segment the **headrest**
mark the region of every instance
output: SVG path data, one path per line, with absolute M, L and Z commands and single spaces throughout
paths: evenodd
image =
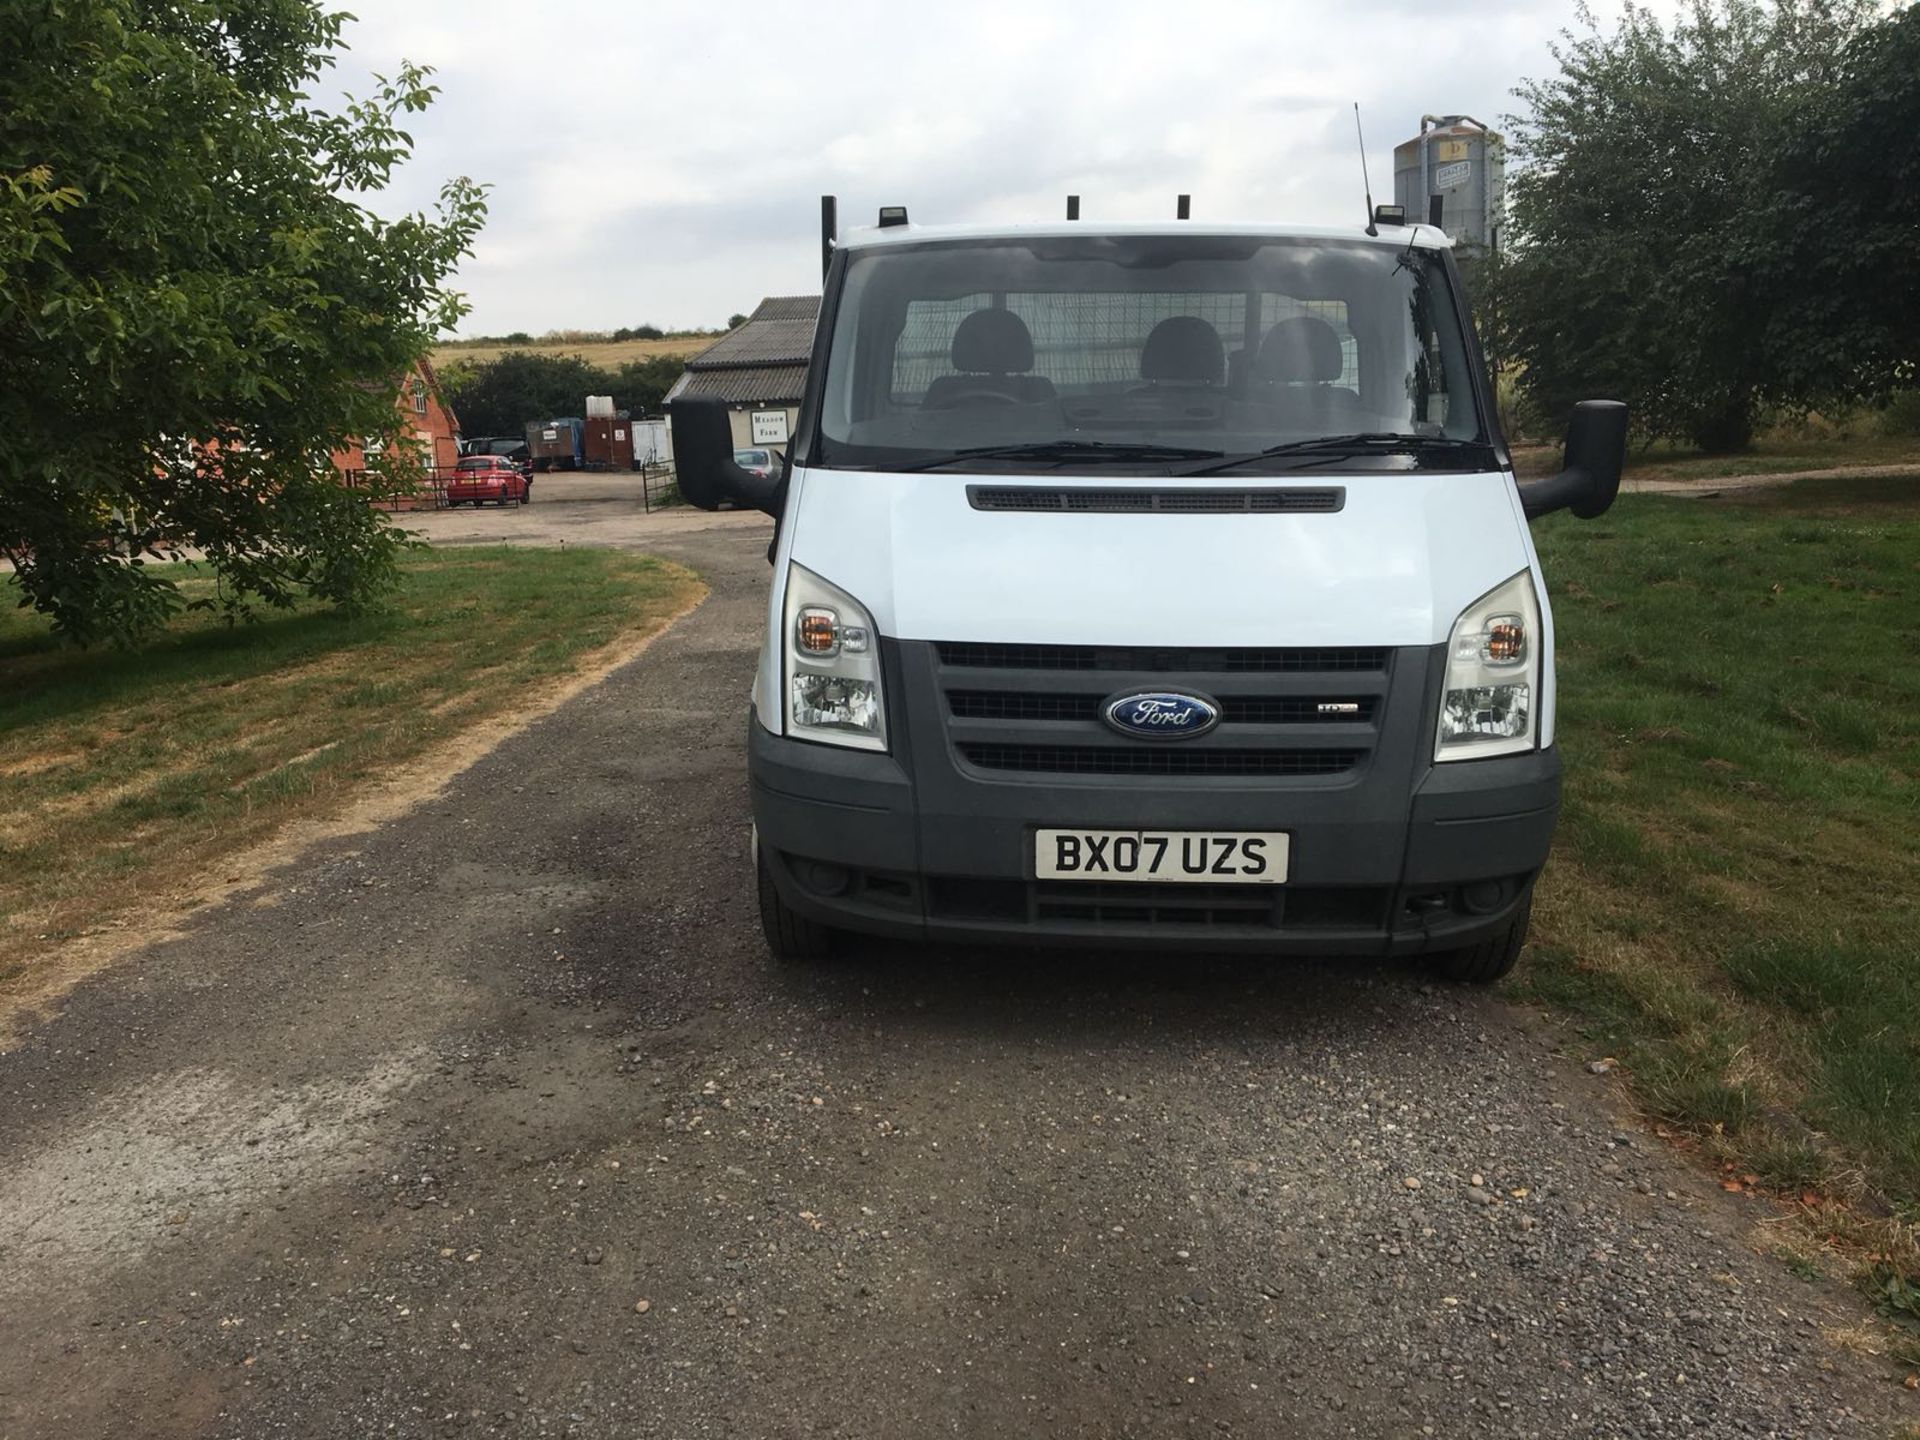
M 1261 345 L 1256 365 L 1258 377 L 1270 382 L 1323 383 L 1338 380 L 1344 368 L 1344 358 L 1338 334 L 1327 321 L 1311 316 L 1295 316 L 1276 323 L 1268 332 Z
M 1177 316 L 1161 320 L 1150 332 L 1142 351 L 1140 369 L 1142 378 L 1151 381 L 1193 382 L 1218 385 L 1225 379 L 1225 351 L 1219 335 L 1209 323 L 1193 316 Z
M 957 327 L 952 341 L 951 358 L 954 369 L 959 372 L 994 374 L 1022 373 L 1033 369 L 1034 349 L 1029 329 L 1018 316 L 1004 309 L 985 309 L 971 312 Z

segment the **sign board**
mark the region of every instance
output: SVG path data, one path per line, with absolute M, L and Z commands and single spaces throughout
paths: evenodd
M 755 411 L 751 413 L 751 440 L 756 445 L 785 445 L 789 440 L 788 413 L 783 409 Z
M 1465 160 L 1438 166 L 1432 173 L 1434 190 L 1449 190 L 1467 184 L 1471 177 L 1471 162 Z
M 1468 142 L 1463 139 L 1441 139 L 1433 143 L 1433 161 L 1444 162 L 1464 160 L 1468 158 Z

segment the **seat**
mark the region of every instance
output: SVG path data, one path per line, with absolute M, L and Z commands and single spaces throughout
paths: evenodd
M 985 404 L 1031 404 L 1055 399 L 1055 387 L 1045 377 L 1033 375 L 1034 347 L 1029 329 L 1018 316 L 1004 309 L 985 309 L 972 312 L 956 327 L 951 348 L 951 363 L 957 374 L 938 377 L 930 385 L 923 400 L 923 408 L 938 409 Z
M 1295 316 L 1277 322 L 1263 339 L 1255 363 L 1255 379 L 1271 384 L 1330 384 L 1341 376 L 1344 358 L 1337 332 L 1327 321 L 1314 316 Z
M 1351 391 L 1335 385 L 1343 373 L 1345 359 L 1339 336 L 1331 324 L 1315 316 L 1295 316 L 1277 322 L 1265 335 L 1254 362 L 1251 395 L 1283 411 L 1288 422 L 1304 428 L 1328 428 L 1337 414 L 1357 411 L 1358 397 Z
M 1220 336 L 1211 324 L 1194 316 L 1174 316 L 1160 321 L 1149 333 L 1141 354 L 1140 373 L 1143 380 L 1153 383 L 1218 386 L 1224 382 L 1226 370 L 1225 350 Z

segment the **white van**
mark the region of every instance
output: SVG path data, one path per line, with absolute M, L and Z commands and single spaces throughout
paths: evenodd
M 1564 506 L 1591 518 L 1612 503 L 1625 453 L 1625 408 L 1600 400 L 1576 408 L 1561 476 L 1516 485 L 1449 244 L 1437 229 L 1382 223 L 1347 230 L 1193 223 L 921 228 L 891 211 L 876 228 L 834 237 L 806 394 L 784 468 L 764 480 L 738 469 L 722 403 L 681 399 L 672 411 L 681 488 L 697 505 L 752 504 L 778 517 L 767 625 L 747 731 L 761 914 L 777 957 L 818 957 L 842 930 L 972 943 L 1031 942 L 1281 954 L 1430 956 L 1451 977 L 1488 981 L 1517 959 L 1558 808 L 1553 625 L 1527 519 Z

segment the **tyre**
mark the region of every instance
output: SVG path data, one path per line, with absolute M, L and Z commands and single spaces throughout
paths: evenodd
M 772 958 L 784 964 L 825 960 L 832 956 L 836 935 L 835 931 L 790 909 L 779 894 L 764 857 L 757 860 L 757 884 L 759 908 L 764 938 Z
M 1489 984 L 1509 974 L 1515 966 L 1525 943 L 1530 919 L 1531 893 L 1529 889 L 1508 925 L 1502 930 L 1475 944 L 1439 954 L 1433 962 L 1440 975 L 1451 981 L 1476 984 Z

